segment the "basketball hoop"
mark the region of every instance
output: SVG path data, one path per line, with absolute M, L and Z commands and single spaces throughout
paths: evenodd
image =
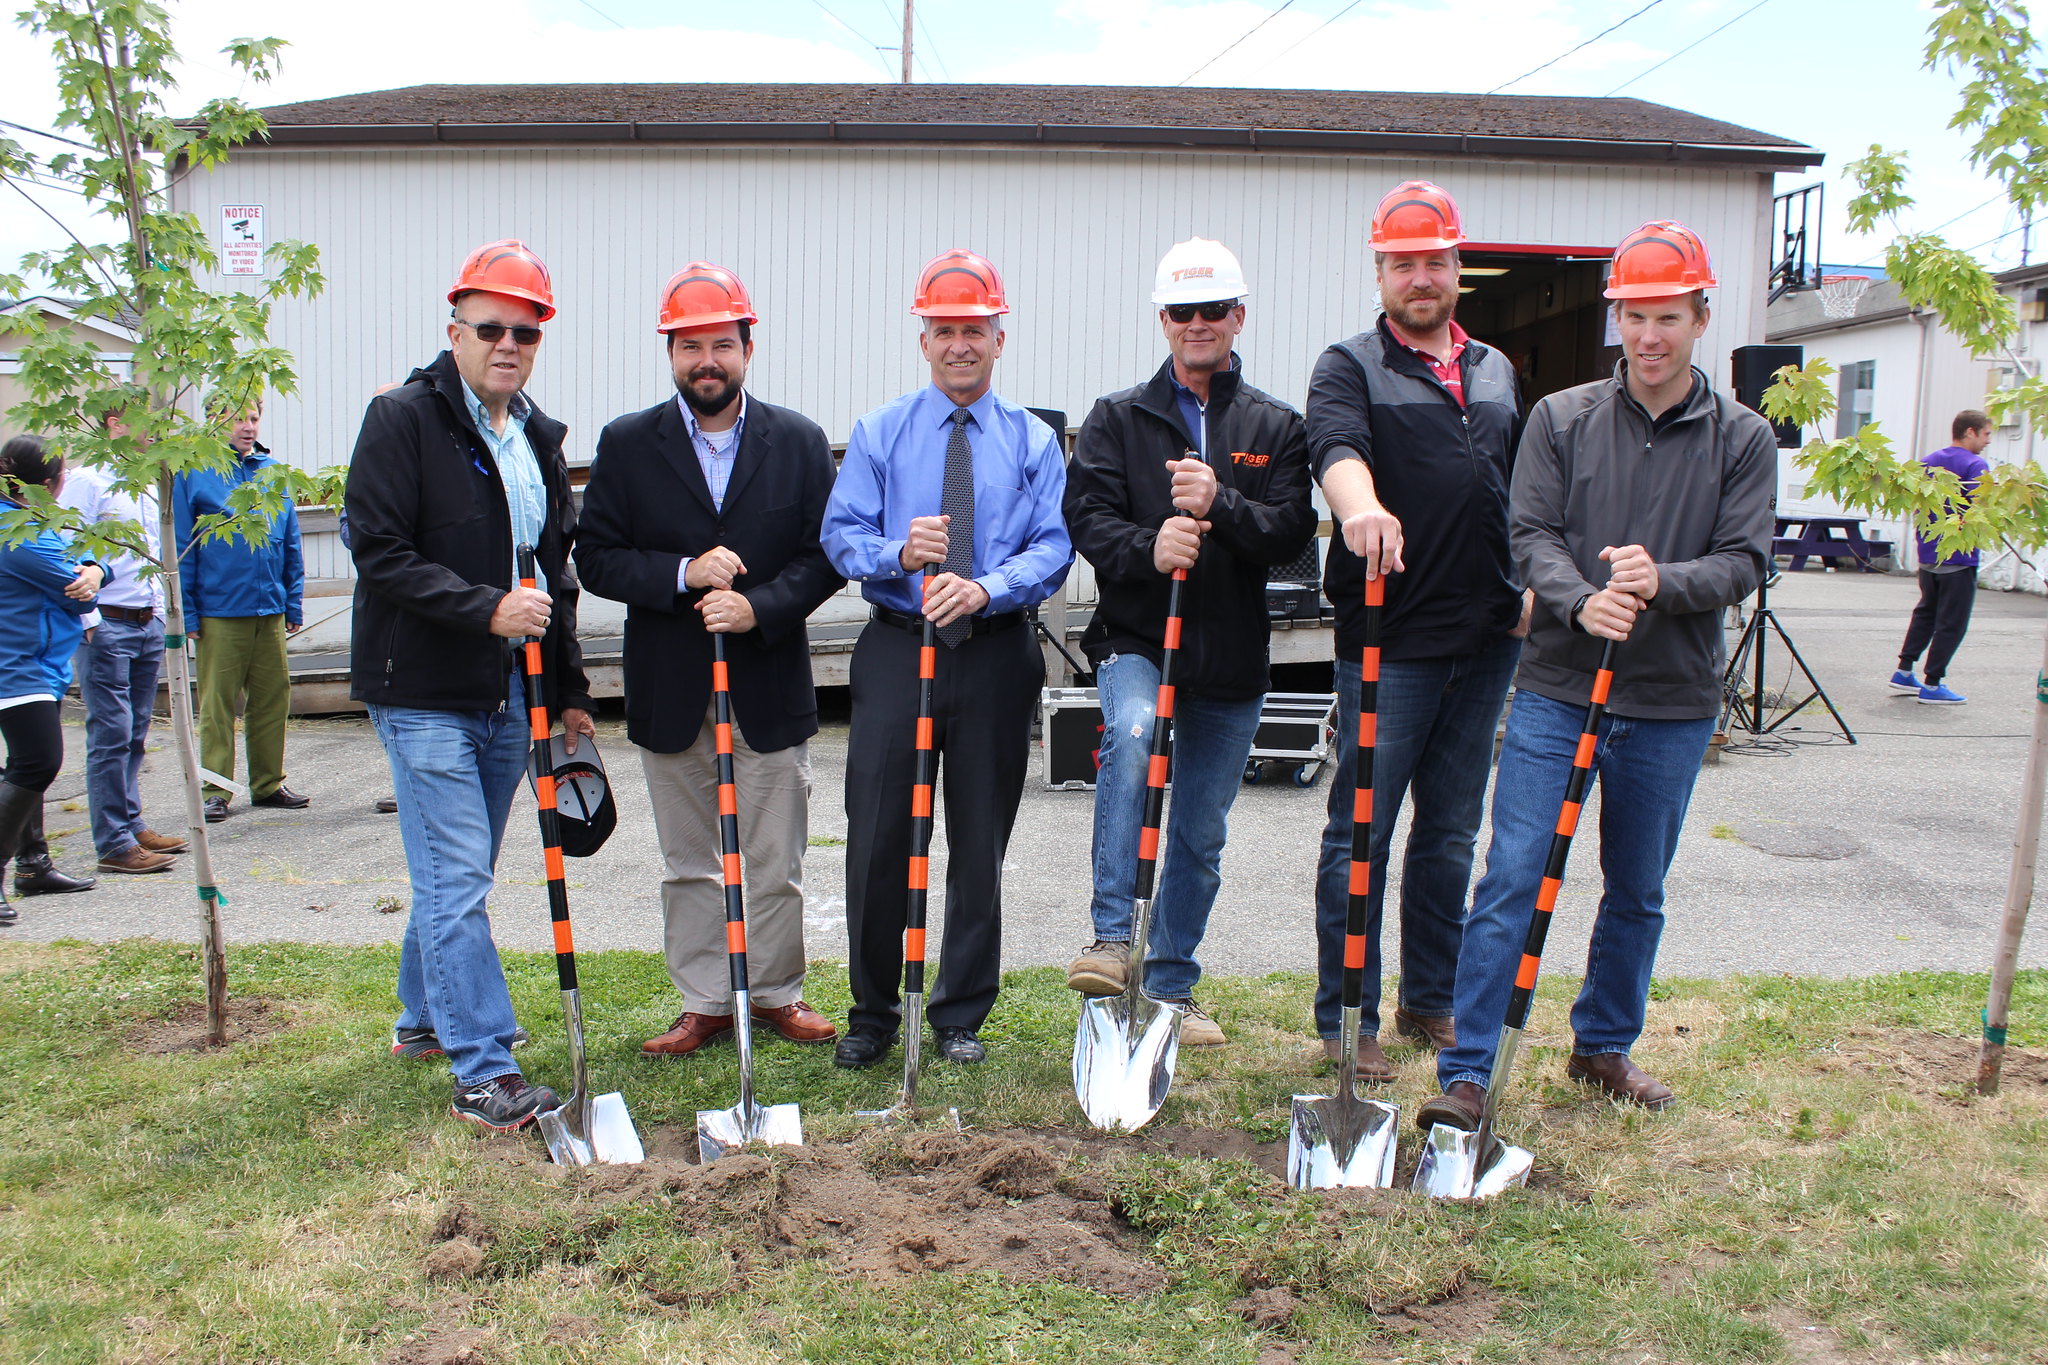
M 1871 277 L 1852 275 L 1830 275 L 1821 277 L 1819 289 L 1824 315 L 1832 319 L 1847 319 L 1856 315 L 1860 299 L 1872 283 Z

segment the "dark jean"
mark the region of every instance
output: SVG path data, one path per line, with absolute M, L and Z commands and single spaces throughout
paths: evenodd
M 1377 695 L 1371 889 L 1368 903 L 1362 1033 L 1378 1032 L 1382 968 L 1380 935 L 1392 831 L 1406 796 L 1414 795 L 1405 845 L 1400 903 L 1401 945 L 1400 1005 L 1420 1017 L 1449 1017 L 1471 871 L 1500 713 L 1521 653 L 1521 639 L 1504 637 L 1494 646 L 1472 655 L 1382 663 Z M 1316 884 L 1319 979 L 1313 1014 L 1320 1037 L 1337 1038 L 1341 1017 L 1343 949 L 1348 912 L 1360 690 L 1359 664 L 1340 660 L 1335 667 L 1339 709 L 1338 761 L 1332 779 Z
M 139 781 L 164 652 L 164 622 L 159 616 L 144 624 L 105 618 L 77 653 L 77 675 L 86 713 L 86 771 L 94 843 L 100 858 L 114 857 L 136 846 L 143 828 Z
M 1176 691 L 1170 781 L 1145 970 L 1144 993 L 1163 1000 L 1188 998 L 1201 974 L 1195 958 L 1220 886 L 1220 865 L 1229 811 L 1240 788 L 1263 699 L 1212 700 Z M 1117 654 L 1104 660 L 1095 674 L 1103 718 L 1092 848 L 1093 890 L 1091 913 L 1096 937 L 1108 941 L 1128 941 L 1132 935 L 1133 905 L 1159 668 L 1141 654 Z
M 1584 984 L 1571 1013 L 1576 1054 L 1626 1053 L 1642 1032 L 1653 964 L 1664 921 L 1664 885 L 1715 719 L 1649 720 L 1607 716 L 1601 721 L 1594 769 L 1599 788 L 1599 852 L 1604 884 L 1589 947 Z M 1438 1054 L 1438 1077 L 1446 1087 L 1457 1080 L 1486 1085 L 1582 728 L 1586 708 L 1521 690 L 1515 694 L 1499 763 L 1492 809 L 1492 839 L 1465 930 L 1456 978 L 1457 1045 Z
M 492 712 L 459 712 L 371 705 L 368 711 L 390 762 L 413 899 L 402 947 L 398 979 L 399 1029 L 429 1027 L 437 1034 L 458 1083 L 469 1085 L 520 1071 L 510 1052 L 515 1019 L 486 907 L 512 801 L 530 752 L 530 732 L 521 676 L 511 677 L 508 706 Z

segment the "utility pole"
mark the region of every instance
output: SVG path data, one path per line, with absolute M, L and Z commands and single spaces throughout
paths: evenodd
M 901 83 L 912 83 L 914 0 L 904 0 L 903 11 L 903 24 L 901 44 Z

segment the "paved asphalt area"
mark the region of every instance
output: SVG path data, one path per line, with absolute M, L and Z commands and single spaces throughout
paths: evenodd
M 1806 571 L 1773 590 L 1772 607 L 1862 742 L 1840 742 L 1818 703 L 1797 719 L 1792 743 L 1768 753 L 1732 753 L 1702 770 L 1671 879 L 1659 972 L 1687 977 L 1773 971 L 1854 976 L 1917 968 L 1987 970 L 2009 866 L 2046 602 L 2027 596 L 1981 591 L 1969 635 L 1948 679 L 1971 700 L 1963 707 L 1921 706 L 1885 687 L 1916 591 L 1912 577 Z M 230 943 L 275 940 L 342 943 L 396 941 L 406 916 L 377 907 L 410 902 L 397 818 L 371 811 L 390 783 L 381 746 L 359 716 L 294 720 L 288 740 L 289 785 L 314 797 L 302 812 L 245 808 L 211 829 Z M 1228 975 L 1313 969 L 1312 878 L 1330 782 L 1299 790 L 1283 779 L 1241 790 L 1202 961 Z M 1043 790 L 1035 757 L 1006 871 L 1005 966 L 1063 963 L 1086 941 L 1092 792 Z M 597 858 L 569 861 L 577 943 L 585 949 L 660 949 L 659 859 L 639 769 L 615 704 L 599 725 L 621 809 L 619 829 Z M 191 876 L 184 860 L 172 875 L 104 878 L 92 893 L 27 899 L 11 939 L 196 938 Z M 843 846 L 846 737 L 841 713 L 812 743 L 815 789 L 807 880 L 809 952 L 816 958 L 844 958 Z M 532 796 L 523 789 L 513 811 L 492 913 L 500 944 L 538 951 L 550 943 Z M 1547 954 L 1555 972 L 1578 974 L 1598 893 L 1598 796 L 1579 832 Z M 49 827 L 68 870 L 88 872 L 93 860 L 83 796 L 81 716 L 67 714 L 67 769 L 50 792 Z M 143 794 L 158 829 L 177 826 L 176 760 L 160 723 Z M 2048 922 L 2034 926 L 2022 965 L 2048 966 Z M 1788 654 L 1770 639 L 1771 690 L 1785 686 Z M 941 885 L 942 827 L 932 882 Z M 1397 958 L 1389 914 L 1388 962 Z

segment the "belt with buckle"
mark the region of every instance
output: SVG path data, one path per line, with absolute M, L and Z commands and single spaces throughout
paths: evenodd
M 1028 616 L 1022 609 L 986 617 L 969 617 L 969 636 L 977 636 L 997 633 L 1023 625 Z M 922 616 L 874 605 L 871 615 L 871 620 L 912 633 L 921 635 L 925 622 Z
M 103 618 L 142 625 L 149 623 L 157 616 L 153 608 L 131 608 L 101 604 L 97 608 Z

